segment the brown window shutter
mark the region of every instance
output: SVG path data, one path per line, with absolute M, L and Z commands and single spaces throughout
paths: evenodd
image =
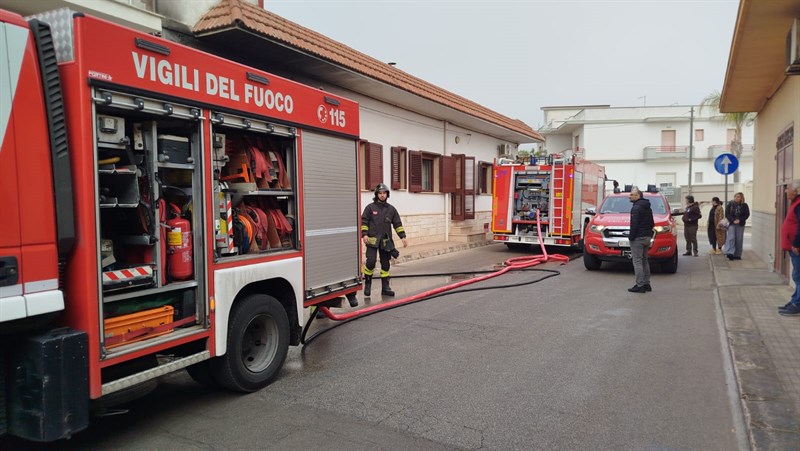
M 368 143 L 366 151 L 366 171 L 367 175 L 366 179 L 367 189 L 374 189 L 378 184 L 383 182 L 382 145 L 374 143 Z
M 417 193 L 422 191 L 422 153 L 419 151 L 412 151 L 414 150 L 408 152 L 409 158 L 409 192 Z
M 444 193 L 453 193 L 457 191 L 456 180 L 456 170 L 457 158 L 450 156 L 443 156 L 442 159 L 440 179 L 442 181 L 441 192 Z
M 401 147 L 391 147 L 391 189 L 396 190 L 401 188 L 400 171 L 400 167 Z

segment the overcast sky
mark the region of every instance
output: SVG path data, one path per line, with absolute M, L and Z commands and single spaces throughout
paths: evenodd
M 591 104 L 619 106 L 698 104 L 709 92 L 722 89 L 739 0 L 583 0 L 456 1 L 368 0 L 265 0 L 268 10 L 385 62 L 396 62 L 398 68 L 447 90 L 470 99 L 509 117 L 521 119 L 536 130 L 543 124 L 542 106 Z

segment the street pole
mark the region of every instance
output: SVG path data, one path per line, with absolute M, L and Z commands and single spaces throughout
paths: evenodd
M 689 163 L 688 186 L 688 194 L 692 194 L 692 170 L 693 148 L 693 118 L 694 108 L 692 105 L 690 112 L 690 125 L 689 148 Z
M 725 201 L 723 205 L 726 206 L 727 206 L 728 200 L 728 174 L 726 174 L 725 177 L 725 193 L 724 197 Z

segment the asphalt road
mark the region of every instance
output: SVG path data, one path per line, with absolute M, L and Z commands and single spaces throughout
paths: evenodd
M 682 257 L 677 275 L 654 273 L 652 294 L 627 293 L 634 280 L 630 266 L 604 264 L 603 271 L 587 272 L 578 258 L 565 266 L 543 265 L 562 274 L 538 283 L 451 295 L 383 312 L 336 327 L 305 347 L 292 349 L 280 377 L 263 391 L 245 396 L 202 388 L 182 373 L 168 377 L 152 395 L 125 406 L 128 412 L 96 420 L 88 431 L 50 447 L 54 449 L 364 449 L 544 449 L 548 450 L 615 449 L 664 450 L 681 449 L 726 450 L 742 449 L 741 432 L 735 429 L 740 414 L 729 394 L 730 376 L 723 357 L 710 269 L 706 257 Z M 395 275 L 489 269 L 510 256 L 524 255 L 495 245 L 397 265 L 391 271 Z M 399 296 L 448 282 L 451 277 L 428 277 L 416 279 L 395 279 L 393 284 Z M 495 286 L 537 280 L 542 273 L 526 272 L 506 275 L 473 286 Z M 333 325 L 327 318 L 314 325 L 315 331 Z

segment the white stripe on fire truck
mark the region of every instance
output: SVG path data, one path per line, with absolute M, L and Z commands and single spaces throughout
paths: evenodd
M 23 292 L 23 284 L 17 284 L 9 286 L 0 287 L 0 298 L 10 297 L 15 296 L 22 296 Z
M 0 23 L 0 48 L 4 48 L 6 53 L 7 59 L 0 67 L 0 151 L 6 134 L 12 107 L 13 101 L 21 71 L 25 48 L 28 36 L 28 30 L 24 28 L 14 25 L 5 23 Z
M 334 235 L 336 234 L 353 233 L 358 231 L 358 227 L 353 226 L 351 227 L 344 227 L 327 229 L 309 230 L 306 231 L 306 236 L 308 237 L 315 236 Z
M 42 280 L 30 282 L 25 282 L 24 286 L 24 290 L 26 294 L 45 291 L 53 290 L 57 290 L 59 285 L 58 279 L 45 279 L 47 280 Z

